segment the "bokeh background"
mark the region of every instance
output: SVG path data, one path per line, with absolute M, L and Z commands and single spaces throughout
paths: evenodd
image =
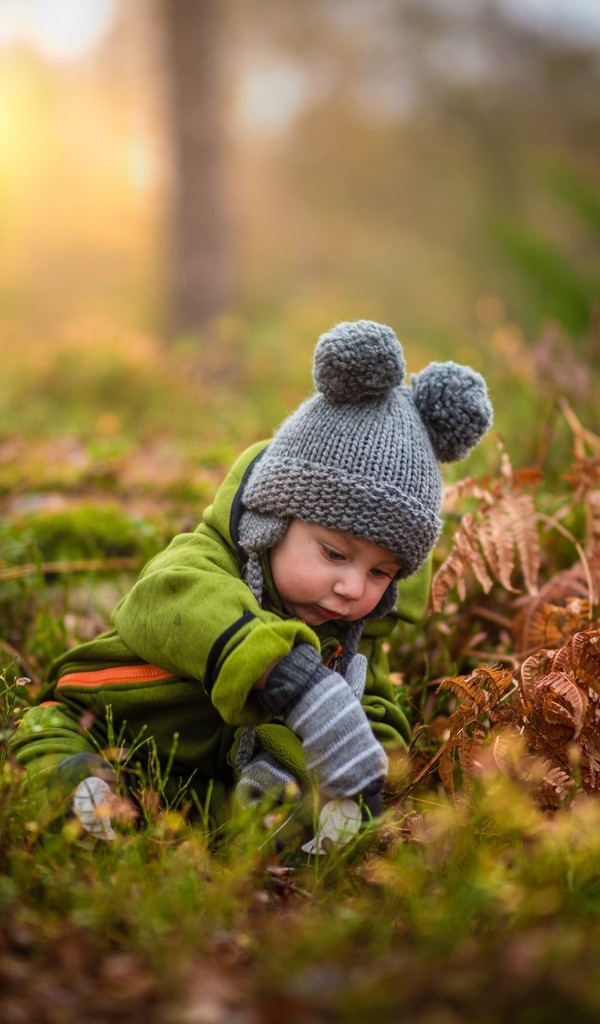
M 0 13 L 1 340 L 5 355 L 0 418 L 5 486 L 37 449 L 42 468 L 70 461 L 72 475 L 98 458 L 118 462 L 151 442 L 154 460 L 174 468 L 172 440 L 196 462 L 220 463 L 241 446 L 269 432 L 310 387 L 310 364 L 315 338 L 337 320 L 365 317 L 391 323 L 406 347 L 410 371 L 435 357 L 470 361 L 489 376 L 499 423 L 519 464 L 539 458 L 539 437 L 557 391 L 566 394 L 587 422 L 597 416 L 591 387 L 600 349 L 594 311 L 600 291 L 600 7 L 595 0 L 407 0 L 221 0 L 216 5 L 181 0 L 1 0 Z M 42 447 L 59 438 L 71 454 Z

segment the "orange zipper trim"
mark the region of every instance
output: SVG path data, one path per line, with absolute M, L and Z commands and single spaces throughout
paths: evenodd
M 57 689 L 67 686 L 100 686 L 112 683 L 144 683 L 173 677 L 173 673 L 153 665 L 131 665 L 127 666 L 118 666 L 99 670 L 68 673 L 61 677 L 57 684 Z
M 333 652 L 330 656 L 325 663 L 325 667 L 329 667 L 333 665 L 336 659 L 342 654 L 343 650 L 342 646 L 338 644 L 338 646 Z

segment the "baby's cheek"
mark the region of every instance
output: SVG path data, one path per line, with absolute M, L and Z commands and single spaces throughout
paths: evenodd
M 363 614 L 367 614 L 375 609 L 382 597 L 389 584 L 387 579 L 384 584 L 378 584 L 369 590 L 368 598 L 366 602 L 368 606 L 363 612 Z
M 294 567 L 294 571 L 290 573 L 286 576 L 284 587 L 288 594 L 297 600 L 301 600 L 304 594 L 310 589 L 311 583 L 311 574 L 307 571 L 306 566 L 297 566 Z

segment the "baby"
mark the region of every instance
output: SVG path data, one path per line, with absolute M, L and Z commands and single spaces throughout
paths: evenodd
M 112 631 L 63 654 L 52 666 L 38 706 L 27 711 L 11 742 L 12 755 L 25 768 L 27 785 L 42 814 L 53 791 L 67 793 L 86 829 L 106 839 L 114 835 L 110 822 L 82 805 L 82 794 L 101 801 L 113 786 L 109 752 L 120 747 L 124 778 L 138 778 L 152 761 L 166 781 L 163 791 L 169 800 L 186 789 L 215 825 L 227 819 L 232 790 L 243 805 L 295 782 L 301 787 L 315 783 L 324 795 L 335 798 L 377 795 L 387 775 L 386 749 L 407 744 L 409 725 L 394 700 L 383 642 L 399 618 L 414 619 L 423 609 L 427 593 L 429 557 L 440 531 L 441 478 L 438 463 L 463 459 L 490 427 L 492 411 L 481 375 L 453 362 L 431 364 L 406 384 L 403 351 L 391 328 L 369 321 L 340 323 L 318 340 L 314 362 L 315 393 L 286 420 L 270 442 L 256 443 L 237 460 L 195 532 L 179 535 L 145 567 L 135 585 L 114 610 Z

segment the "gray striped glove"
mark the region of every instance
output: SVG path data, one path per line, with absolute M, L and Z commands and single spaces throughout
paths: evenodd
M 258 805 L 267 797 L 271 797 L 277 800 L 290 799 L 297 799 L 300 794 L 300 786 L 297 779 L 271 755 L 261 751 L 243 767 L 235 791 L 237 799 L 241 807 L 246 808 Z
M 281 716 L 288 727 L 301 739 L 308 772 L 316 778 L 320 788 L 327 794 L 339 798 L 375 794 L 381 789 L 387 770 L 387 757 L 374 735 L 360 703 L 343 676 L 324 667 L 318 652 L 306 643 L 296 647 L 274 667 L 263 690 L 256 691 L 256 701 L 271 714 Z

